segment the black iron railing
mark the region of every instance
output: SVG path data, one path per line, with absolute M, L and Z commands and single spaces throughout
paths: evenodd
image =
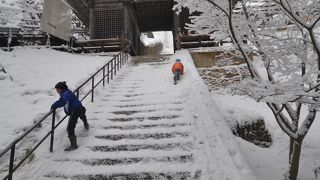
M 10 150 L 9 166 L 8 173 L 2 180 L 13 180 L 13 173 L 24 163 L 43 142 L 51 135 L 50 144 L 50 152 L 53 152 L 54 138 L 55 129 L 68 117 L 64 116 L 56 125 L 56 113 L 54 109 L 46 114 L 36 123 L 29 129 L 11 143 L 7 147 L 0 151 L 0 158 L 4 157 Z M 108 84 L 124 64 L 129 61 L 129 56 L 126 52 L 130 50 L 131 44 L 122 51 L 115 56 L 106 64 L 102 67 L 76 89 L 74 92 L 77 96 L 81 102 L 85 99 L 91 94 L 91 102 L 94 102 L 94 91 L 97 86 L 102 83 L 104 87 L 107 81 Z M 32 149 L 26 153 L 22 159 L 17 162 L 15 162 L 16 149 L 16 145 L 20 142 L 34 130 L 42 124 L 47 118 L 51 116 L 52 114 L 52 124 L 51 129 Z M 89 91 L 80 99 L 80 90 L 90 83 L 91 81 L 91 86 Z M 100 80 L 96 80 L 96 77 L 102 73 L 102 77 Z

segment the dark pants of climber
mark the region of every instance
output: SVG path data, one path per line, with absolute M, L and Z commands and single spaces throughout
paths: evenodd
M 88 121 L 87 120 L 85 113 L 86 113 L 86 109 L 82 106 L 81 107 L 77 109 L 72 112 L 69 119 L 67 128 L 68 136 L 71 137 L 75 135 L 75 130 L 78 118 L 80 118 L 84 123 Z

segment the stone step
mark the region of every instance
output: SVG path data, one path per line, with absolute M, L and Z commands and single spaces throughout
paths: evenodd
M 170 133 L 159 133 L 141 134 L 120 134 L 106 135 L 94 136 L 97 138 L 102 139 L 111 140 L 115 141 L 123 139 L 163 139 L 167 138 L 184 137 L 188 137 L 189 135 L 189 133 L 187 132 L 174 132 Z
M 182 123 L 178 123 L 174 124 L 154 124 L 138 125 L 131 125 L 115 126 L 108 126 L 103 128 L 107 130 L 111 129 L 128 130 L 139 129 L 143 129 L 160 128 L 169 128 L 182 127 L 189 126 L 192 124 Z
M 159 162 L 164 163 L 173 163 L 171 162 L 178 163 L 189 163 L 193 161 L 193 157 L 192 153 L 187 155 L 168 156 L 156 157 L 131 157 L 121 158 L 113 159 L 115 158 L 97 159 L 88 159 L 76 160 L 64 159 L 54 160 L 57 162 L 69 162 L 67 161 L 79 162 L 85 165 L 95 166 L 99 166 L 103 165 L 107 166 L 122 165 L 126 165 L 140 163 L 146 164 L 147 163 L 155 163 Z
M 127 116 L 139 113 L 143 113 L 154 112 L 157 110 L 149 110 L 145 111 L 147 110 L 144 110 L 140 111 L 116 111 L 112 112 L 113 114 L 118 115 L 127 115 Z
M 110 110 L 113 115 L 119 115 L 130 116 L 134 115 L 138 116 L 139 113 L 139 116 L 149 116 L 153 114 L 169 114 L 173 112 L 177 113 L 178 114 L 184 109 L 180 108 L 173 108 L 169 109 L 165 108 L 161 109 L 148 109 L 132 110 L 128 109 L 124 110 L 118 108 L 112 109 L 114 108 L 110 108 Z
M 147 117 L 143 117 L 127 118 L 115 118 L 107 119 L 114 122 L 124 122 L 138 120 L 136 121 L 152 120 L 170 119 L 176 119 L 180 117 L 180 115 L 169 115 L 167 116 L 157 116 Z
M 176 149 L 181 149 L 187 151 L 188 151 L 192 150 L 193 144 L 192 142 L 187 142 L 185 143 L 174 143 L 156 144 L 145 144 L 131 145 L 129 144 L 125 145 L 107 146 L 99 145 L 91 147 L 90 148 L 94 151 L 110 152 L 121 151 L 130 151 L 149 150 L 166 150 L 168 151 Z
M 132 173 L 128 173 L 114 174 L 106 175 L 102 174 L 96 175 L 85 175 L 67 176 L 62 174 L 46 175 L 46 177 L 59 178 L 71 180 L 151 180 L 155 179 L 160 180 L 185 180 L 194 179 L 191 172 L 186 172 L 180 171 L 182 172 L 150 172 Z

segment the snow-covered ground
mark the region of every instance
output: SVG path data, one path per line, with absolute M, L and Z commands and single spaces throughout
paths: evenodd
M 71 179 L 112 177 L 112 175 L 119 177 L 124 174 L 130 174 L 136 177 L 168 177 L 181 177 L 217 180 L 252 180 L 256 179 L 249 167 L 236 141 L 218 108 L 218 104 L 213 101 L 207 88 L 201 79 L 188 52 L 180 51 L 168 60 L 162 63 L 149 63 L 126 66 L 117 77 L 107 88 L 98 90 L 97 101 L 93 104 L 86 104 L 91 130 L 85 131 L 80 122 L 77 131 L 80 148 L 72 152 L 64 152 L 63 149 L 68 142 L 65 131 L 65 122 L 57 131 L 55 137 L 55 148 L 53 154 L 48 153 L 48 147 L 46 143 L 37 150 L 33 160 L 20 169 L 15 178 L 20 179 Z M 182 58 L 186 71 L 179 84 L 174 86 L 171 71 L 171 66 L 177 57 Z M 52 87 L 52 83 L 47 83 L 48 87 Z
M 217 91 L 211 91 L 212 99 L 220 106 L 218 106 L 225 119 L 229 121 L 228 125 L 236 122 L 230 122 L 231 120 L 242 122 L 247 121 L 249 122 L 263 117 L 265 121 L 267 129 L 268 129 L 272 136 L 273 142 L 272 146 L 268 148 L 262 148 L 246 141 L 240 138 L 236 138 L 240 146 L 241 150 L 244 154 L 252 169 L 258 178 L 260 180 L 269 180 L 284 179 L 283 175 L 287 171 L 288 165 L 289 139 L 287 135 L 280 129 L 267 105 L 263 103 L 259 103 L 248 97 L 228 94 L 225 90 L 221 90 Z M 315 178 L 313 170 L 320 166 L 320 158 L 319 154 L 320 144 L 320 118 L 319 114 L 304 141 L 301 157 L 301 161 L 299 175 L 300 180 L 315 180 Z M 305 110 L 302 115 L 303 116 L 307 115 L 306 114 Z
M 259 180 L 282 179 L 288 167 L 289 138 L 279 127 L 274 118 L 269 108 L 263 103 L 258 103 L 247 97 L 229 94 L 221 91 L 211 91 L 212 97 L 217 104 L 219 104 L 219 108 L 224 116 L 225 117 L 235 117 L 234 120 L 238 120 L 240 121 L 246 119 L 249 121 L 257 119 L 261 117 L 265 120 L 266 126 L 272 135 L 273 143 L 270 148 L 261 148 L 240 138 L 236 138 L 252 169 L 257 176 Z M 304 141 L 301 157 L 299 176 L 300 180 L 314 180 L 315 178 L 313 170 L 320 166 L 320 158 L 319 154 L 320 144 L 320 134 L 319 130 L 320 126 L 320 118 L 318 114 L 314 123 Z M 307 115 L 306 114 L 305 110 L 302 115 L 303 116 Z
M 70 88 L 73 89 L 79 85 L 112 57 L 101 57 L 82 55 L 74 55 L 69 53 L 61 52 L 49 49 L 44 49 L 21 48 L 10 52 L 0 51 L 0 66 L 3 66 L 7 74 L 0 71 L 0 125 L 0 149 L 2 148 L 23 132 L 25 128 L 30 126 L 35 121 L 44 114 L 49 111 L 51 103 L 58 98 L 58 96 L 54 89 L 54 85 L 59 81 L 66 81 Z
M 229 94 L 226 89 L 214 90 L 210 94 L 199 76 L 190 56 L 187 51 L 180 51 L 163 63 L 148 63 L 125 67 L 117 78 L 105 89 L 97 90 L 96 104 L 86 103 L 91 130 L 85 132 L 80 122 L 77 128 L 80 148 L 74 153 L 66 153 L 62 150 L 68 142 L 65 131 L 65 122 L 58 130 L 55 137 L 55 150 L 53 154 L 48 154 L 48 144 L 44 143 L 36 152 L 34 160 L 20 168 L 18 178 L 23 179 L 32 179 L 36 176 L 40 178 L 46 175 L 53 177 L 64 175 L 71 177 L 104 172 L 108 174 L 123 172 L 134 173 L 145 171 L 151 172 L 182 171 L 187 171 L 196 176 L 201 169 L 201 179 L 217 179 L 248 180 L 252 179 L 267 180 L 283 179 L 283 175 L 288 167 L 288 137 L 281 131 L 267 106 L 263 103 L 258 103 L 247 97 Z M 0 148 L 6 145 L 34 121 L 48 111 L 51 103 L 58 98 L 53 87 L 57 81 L 66 80 L 72 90 L 82 82 L 99 67 L 106 63 L 110 58 L 84 55 L 77 55 L 46 49 L 21 48 L 11 52 L 0 51 Z M 319 151 L 320 147 L 320 117 L 318 116 L 305 139 L 302 152 L 299 176 L 300 180 L 315 180 L 313 170 L 320 165 Z M 262 117 L 265 121 L 266 125 L 272 136 L 273 144 L 268 148 L 261 148 L 240 138 L 235 137 L 231 134 L 230 127 L 236 120 L 241 122 L 254 120 Z M 155 150 L 151 148 L 134 152 L 100 152 L 92 151 L 92 147 L 103 144 L 112 147 L 125 147 L 132 145 L 138 145 L 133 147 L 147 147 L 151 144 L 157 144 L 165 148 L 164 144 L 179 143 L 187 142 L 186 147 L 179 146 L 171 151 Z M 177 86 L 173 86 L 170 68 L 176 57 L 182 59 L 186 67 L 186 73 Z M 142 158 L 141 162 L 134 164 L 127 163 L 100 167 L 87 167 L 88 163 L 95 163 L 102 158 L 106 158 L 112 161 L 116 159 L 125 161 Z M 141 139 L 129 139 L 145 135 L 152 137 L 160 133 L 174 134 L 179 137 L 156 139 L 151 138 Z M 174 157 L 188 157 L 192 153 L 192 161 L 187 160 L 187 164 L 177 163 Z M 111 137 L 117 137 L 125 135 L 123 140 L 108 140 L 96 139 L 100 135 Z M 115 118 L 138 118 L 127 122 L 115 121 Z M 67 166 L 77 166 L 79 169 L 65 171 Z M 186 139 L 179 136 L 184 133 L 188 134 Z M 172 119 L 165 115 L 180 116 Z M 121 114 L 126 111 L 134 114 L 125 115 Z M 162 157 L 172 157 L 164 162 Z M 155 117 L 166 117 L 155 121 Z M 188 142 L 193 143 L 190 149 Z M 141 118 L 148 119 L 141 122 Z M 191 124 L 186 126 L 180 124 Z M 4 67 L 5 74 L 1 67 Z
M 246 141 L 241 138 L 235 138 L 255 174 L 259 180 L 269 180 L 284 179 L 283 175 L 287 170 L 288 166 L 289 138 L 280 128 L 275 119 L 271 111 L 265 103 L 259 103 L 247 96 L 234 95 L 234 91 L 230 88 L 230 84 L 234 84 L 233 77 L 226 77 L 218 71 L 219 68 L 228 69 L 234 68 L 238 69 L 245 64 L 235 65 L 225 65 L 221 67 L 199 68 L 199 72 L 211 91 L 212 98 L 216 103 L 225 120 L 231 128 L 236 127 L 237 123 L 241 124 L 248 123 L 261 119 L 265 121 L 266 126 L 272 137 L 273 143 L 271 147 L 267 148 L 260 147 Z M 299 176 L 300 180 L 314 180 L 315 176 L 313 170 L 320 166 L 320 158 L 319 154 L 320 144 L 320 134 L 319 130 L 320 126 L 320 117 L 318 115 L 303 143 Z M 267 79 L 265 70 L 263 68 L 263 64 L 259 64 L 254 60 L 254 64 L 257 68 L 259 73 L 263 78 Z M 219 50 L 224 47 L 215 48 L 192 50 L 190 52 L 205 52 Z M 226 84 L 225 88 L 219 86 L 219 81 L 210 81 L 210 78 L 217 79 L 222 79 Z M 306 108 L 305 106 L 300 117 L 306 117 Z M 210 74 L 205 72 L 209 70 Z M 230 48 L 229 46 L 224 49 Z M 237 80 L 236 83 L 240 83 Z

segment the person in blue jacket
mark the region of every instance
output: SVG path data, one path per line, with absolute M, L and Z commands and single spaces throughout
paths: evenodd
M 66 115 L 70 116 L 69 119 L 67 127 L 68 136 L 70 141 L 71 145 L 65 149 L 65 151 L 69 151 L 74 150 L 78 148 L 76 135 L 75 134 L 75 129 L 79 116 L 82 121 L 83 121 L 85 129 L 89 129 L 89 125 L 87 121 L 86 115 L 86 111 L 85 107 L 83 107 L 81 103 L 78 99 L 76 95 L 71 91 L 68 88 L 65 81 L 63 82 L 58 82 L 55 86 L 55 88 L 57 92 L 60 96 L 59 100 L 52 104 L 51 109 L 54 110 L 58 108 L 64 107 L 64 112 L 65 110 Z

